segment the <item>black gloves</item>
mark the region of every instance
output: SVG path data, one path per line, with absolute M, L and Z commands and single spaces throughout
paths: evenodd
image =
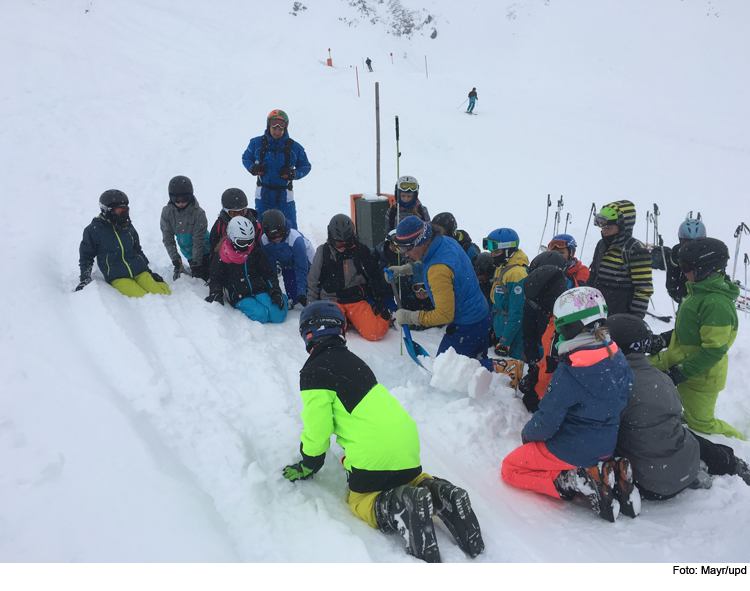
M 183 271 L 181 260 L 177 259 L 176 259 L 172 261 L 174 266 L 173 281 L 175 281 L 179 278 Z
M 190 268 L 192 277 L 197 278 L 205 280 L 204 281 L 208 279 L 205 272 L 205 266 L 201 263 L 196 263 L 193 259 L 190 262 Z
M 533 393 L 535 397 L 536 395 L 534 388 L 538 382 L 539 366 L 536 364 L 529 364 L 528 367 L 527 375 L 522 378 L 519 383 L 519 390 L 523 393 Z
M 204 300 L 209 303 L 217 302 L 224 306 L 223 291 L 214 291 L 216 292 L 211 292 L 207 298 Z
M 269 295 L 273 304 L 274 304 L 280 309 L 284 309 L 286 305 L 282 294 L 279 289 L 272 289 Z
M 158 282 L 165 283 L 164 279 L 158 274 L 154 272 L 149 270 L 149 272 L 154 280 L 154 281 Z
M 81 275 L 79 279 L 80 283 L 77 286 L 74 291 L 79 291 L 81 290 L 92 281 L 91 276 L 89 275 Z
M 688 379 L 680 372 L 679 365 L 675 365 L 666 370 L 667 374 L 673 382 L 675 386 L 681 383 L 686 381 Z
M 385 320 L 391 320 L 391 313 L 384 301 L 375 301 L 371 306 L 372 310 L 374 314 L 378 315 Z
M 296 177 L 296 171 L 288 166 L 282 166 L 279 171 L 279 176 L 283 179 L 290 181 L 294 180 Z
M 651 343 L 648 349 L 647 354 L 655 354 L 659 352 L 668 347 L 670 342 L 673 330 L 668 331 L 657 335 L 653 335 L 651 339 Z
M 299 304 L 303 307 L 306 307 L 308 302 L 306 295 L 303 294 L 296 297 L 295 303 Z
M 261 176 L 267 172 L 267 168 L 266 164 L 262 163 L 257 163 L 252 165 L 249 171 L 253 176 Z

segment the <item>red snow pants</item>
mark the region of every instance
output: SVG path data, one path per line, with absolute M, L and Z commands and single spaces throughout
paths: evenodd
M 512 485 L 517 487 L 531 490 L 551 496 L 555 498 L 561 498 L 553 482 L 563 470 L 576 470 L 577 466 L 571 465 L 559 459 L 548 451 L 544 442 L 531 442 L 523 445 L 506 456 L 502 463 L 501 472 L 502 479 Z
M 368 302 L 363 300 L 359 302 L 348 304 L 337 304 L 343 310 L 348 322 L 357 330 L 361 336 L 369 341 L 377 341 L 383 338 L 387 334 L 390 324 L 390 320 L 383 319 L 380 315 L 376 315 Z

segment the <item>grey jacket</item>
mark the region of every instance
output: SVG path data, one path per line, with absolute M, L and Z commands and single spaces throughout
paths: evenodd
M 172 262 L 180 260 L 180 256 L 175 243 L 175 239 L 185 258 L 197 264 L 201 263 L 205 254 L 209 253 L 206 237 L 207 233 L 207 218 L 205 212 L 200 206 L 197 199 L 193 198 L 185 208 L 181 209 L 169 202 L 162 210 L 160 225 L 164 244 Z
M 620 427 L 615 455 L 629 458 L 632 464 L 635 482 L 639 487 L 658 494 L 667 495 L 676 494 L 692 483 L 698 472 L 700 460 L 700 451 L 698 442 L 692 434 L 681 422 L 682 407 L 679 393 L 669 377 L 651 365 L 645 355 L 631 352 L 626 358 L 634 374 L 633 389 L 626 408 L 622 411 Z

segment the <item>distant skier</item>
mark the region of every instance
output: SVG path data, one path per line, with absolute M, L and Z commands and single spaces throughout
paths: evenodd
M 369 72 L 372 72 L 373 70 L 371 65 L 372 63 L 369 57 L 368 57 L 365 62 L 369 70 Z
M 476 93 L 476 88 L 475 86 L 469 94 L 468 93 L 469 100 L 469 104 L 468 108 L 466 112 L 469 113 L 473 113 L 473 108 L 474 110 L 475 103 L 478 99 L 477 92 Z
M 107 190 L 99 198 L 101 214 L 92 220 L 91 224 L 85 228 L 79 250 L 80 282 L 74 291 L 80 291 L 93 280 L 91 276 L 94 259 L 107 282 L 127 297 L 141 297 L 148 293 L 170 295 L 169 287 L 160 276 L 150 270 L 148 261 L 141 247 L 138 234 L 129 219 L 129 200 L 124 192 L 117 190 Z
M 427 562 L 441 562 L 432 516 L 440 517 L 461 549 L 473 558 L 483 551 L 484 547 L 479 524 L 466 491 L 443 479 L 435 478 L 422 471 L 418 430 L 412 417 L 378 380 L 368 365 L 347 348 L 345 339 L 346 319 L 340 306 L 330 301 L 317 301 L 310 304 L 301 312 L 299 330 L 309 356 L 300 373 L 300 392 L 304 407 L 301 414 L 304 426 L 300 439 L 302 460 L 283 469 L 283 477 L 293 482 L 310 478 L 322 468 L 333 434 L 346 452 L 341 462 L 347 472 L 349 492 L 348 503 L 353 513 L 371 526 L 385 533 L 398 532 L 406 539 L 408 553 Z

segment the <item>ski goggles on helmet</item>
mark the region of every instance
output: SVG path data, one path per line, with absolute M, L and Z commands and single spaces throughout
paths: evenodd
M 235 246 L 239 249 L 244 251 L 250 247 L 253 243 L 255 239 L 249 238 L 239 238 L 233 241 Z
M 127 205 L 117 205 L 110 208 L 115 214 L 119 215 L 126 212 L 129 212 L 129 206 Z
M 594 216 L 594 222 L 595 226 L 600 227 L 604 227 L 610 225 L 616 225 L 619 217 L 619 215 L 617 211 L 610 207 L 603 207 L 601 211 Z
M 482 244 L 484 249 L 491 252 L 515 247 L 519 246 L 517 241 L 502 242 L 494 239 L 484 238 Z
M 420 283 L 412 285 L 412 289 L 415 294 L 426 293 L 426 287 L 424 283 Z
M 548 246 L 548 250 L 567 248 L 569 248 L 568 242 L 563 239 L 554 239 L 549 242 Z
M 403 181 L 398 184 L 398 188 L 402 191 L 413 192 L 418 190 L 418 183 L 416 182 Z
M 193 196 L 190 194 L 187 194 L 183 195 L 175 195 L 170 197 L 170 198 L 173 202 L 178 204 L 187 203 L 190 199 Z
M 231 219 L 232 218 L 239 216 L 244 216 L 247 211 L 247 207 L 240 209 L 228 209 L 226 210 Z
M 351 240 L 343 241 L 338 240 L 334 240 L 333 243 L 334 247 L 339 249 L 342 248 L 347 248 L 351 247 L 353 243 Z
M 693 271 L 693 269 L 691 266 L 684 262 L 680 261 L 679 263 L 679 267 L 683 273 L 687 273 Z
M 275 239 L 283 238 L 285 234 L 285 231 L 281 230 L 277 230 L 266 234 L 269 240 L 277 240 Z
M 286 129 L 288 124 L 287 123 L 287 122 L 281 119 L 274 119 L 270 121 L 269 122 L 269 127 L 272 128 Z

